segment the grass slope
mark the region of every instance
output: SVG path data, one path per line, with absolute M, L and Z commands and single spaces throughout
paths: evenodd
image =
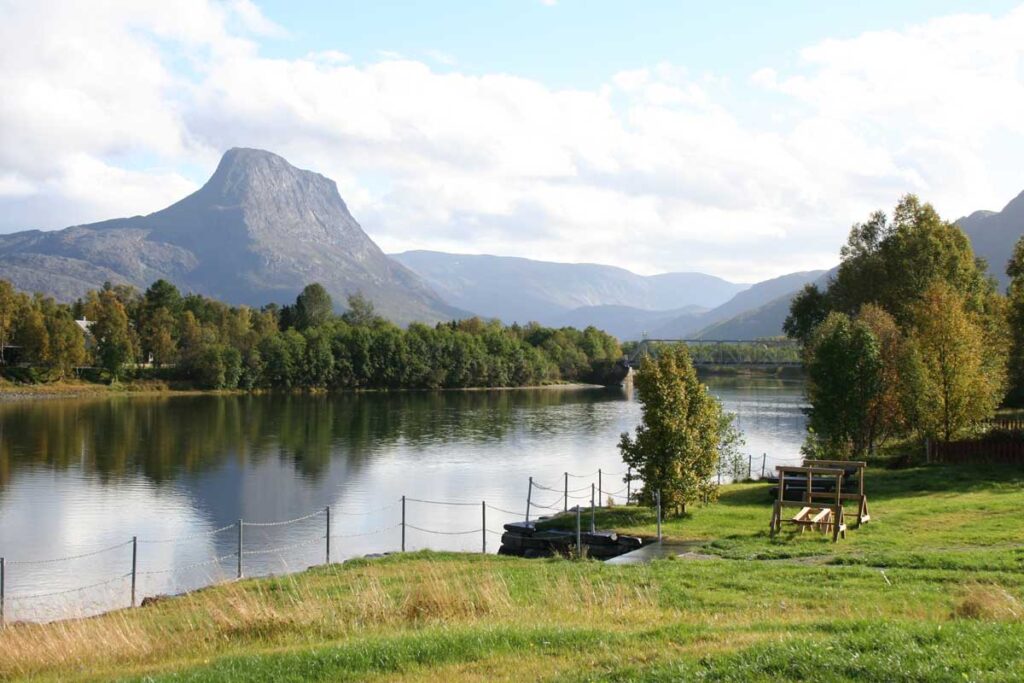
M 432 553 L 418 553 L 317 568 L 295 576 L 232 583 L 135 610 L 49 625 L 16 625 L 0 634 L 0 678 L 226 681 L 385 680 L 733 681 L 738 680 L 1015 680 L 1024 668 L 1024 526 L 1018 519 L 1024 504 L 1024 474 L 1017 468 L 932 468 L 871 472 L 868 482 L 874 520 L 835 546 L 815 534 L 766 536 L 770 507 L 764 483 L 726 486 L 721 501 L 665 523 L 666 533 L 720 559 L 660 561 L 643 566 Z M 602 509 L 600 523 L 648 534 L 654 530 L 649 512 L 633 508 Z

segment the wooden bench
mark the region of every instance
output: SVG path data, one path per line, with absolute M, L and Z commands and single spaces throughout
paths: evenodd
M 845 539 L 847 529 L 842 499 L 842 484 L 847 470 L 833 467 L 804 466 L 800 467 L 777 466 L 779 484 L 777 498 L 774 502 L 772 517 L 770 523 L 770 535 L 772 539 L 781 529 L 784 521 L 799 526 L 801 533 L 807 529 L 812 529 L 825 533 L 831 532 L 833 542 L 837 542 L 840 537 Z M 801 479 L 806 478 L 807 488 L 802 501 L 785 500 L 785 492 L 787 474 L 791 478 L 795 475 Z M 814 476 L 835 479 L 834 491 L 826 493 L 813 491 Z M 791 518 L 783 520 L 784 508 L 799 507 L 798 512 Z M 826 499 L 831 502 L 817 502 L 818 499 Z
M 844 492 L 840 494 L 841 500 L 856 500 L 858 505 L 857 518 L 857 526 L 869 522 L 871 518 L 869 513 L 867 497 L 865 491 L 864 476 L 867 463 L 862 461 L 849 461 L 805 459 L 804 466 L 810 467 L 833 468 L 841 468 L 848 474 L 854 474 L 857 492 Z M 812 493 L 812 499 L 822 495 L 819 493 Z

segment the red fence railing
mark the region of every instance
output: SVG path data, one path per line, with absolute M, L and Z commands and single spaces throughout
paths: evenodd
M 952 463 L 1001 463 L 1024 464 L 1024 440 L 996 439 L 941 442 L 930 442 L 929 447 L 929 460 L 933 462 Z

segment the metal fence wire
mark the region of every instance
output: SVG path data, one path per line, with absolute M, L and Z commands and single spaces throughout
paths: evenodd
M 231 562 L 235 580 L 245 576 L 245 558 L 280 555 L 323 544 L 325 563 L 331 563 L 331 541 L 372 536 L 400 530 L 400 550 L 405 552 L 407 532 L 439 537 L 460 537 L 479 535 L 481 552 L 487 552 L 488 535 L 501 537 L 505 531 L 489 527 L 488 515 L 509 521 L 529 521 L 535 509 L 546 513 L 570 511 L 570 501 L 590 501 L 589 506 L 573 503 L 572 510 L 590 507 L 592 520 L 595 507 L 603 506 L 607 498 L 624 494 L 628 503 L 640 479 L 631 471 L 611 473 L 599 469 L 587 474 L 564 472 L 562 486 L 554 486 L 529 479 L 525 506 L 517 511 L 507 504 L 493 505 L 485 501 L 438 500 L 403 496 L 375 508 L 350 511 L 337 511 L 328 506 L 297 517 L 281 520 L 248 521 L 243 519 L 218 528 L 170 538 L 138 538 L 84 552 L 59 557 L 36 559 L 0 559 L 0 629 L 7 624 L 6 606 L 108 587 L 125 581 L 130 583 L 124 603 L 135 608 L 139 578 L 165 575 L 197 569 L 218 567 L 223 570 Z M 124 562 L 124 568 L 108 579 L 80 586 L 45 592 L 6 595 L 6 587 L 13 571 L 107 556 L 116 559 L 119 551 L 125 554 L 117 562 Z M 150 568 L 144 564 L 147 553 L 140 557 L 140 547 L 169 545 L 202 538 L 215 539 L 234 532 L 234 549 L 230 552 L 167 567 Z M 477 523 L 470 528 L 449 530 L 432 528 L 413 523 L 415 516 L 409 512 L 414 506 L 477 507 L 480 511 Z M 271 531 L 302 524 L 299 533 L 312 535 L 302 539 L 260 547 L 247 537 L 246 529 Z M 383 523 L 372 530 L 338 534 L 332 531 L 332 519 L 339 517 L 365 517 L 379 514 Z M 603 488 L 606 477 L 623 477 L 626 485 L 610 491 Z M 534 500 L 534 491 L 558 495 L 553 501 Z M 569 488 L 570 479 L 578 480 L 592 478 L 591 484 Z M 395 508 L 400 508 L 400 516 L 389 523 L 386 518 Z M 313 522 L 321 526 L 313 534 L 308 527 Z

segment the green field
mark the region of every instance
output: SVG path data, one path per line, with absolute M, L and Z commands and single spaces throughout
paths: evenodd
M 664 524 L 671 539 L 692 541 L 693 558 L 661 560 L 644 566 L 611 566 L 592 561 L 538 560 L 450 554 L 420 553 L 322 567 L 294 576 L 229 584 L 133 610 L 45 626 L 17 625 L 0 634 L 0 678 L 171 680 L 480 680 L 637 681 L 733 680 L 1021 680 L 1024 665 L 1024 473 L 1018 468 L 928 468 L 871 471 L 867 482 L 873 520 L 835 545 L 815 533 L 767 538 L 770 503 L 764 483 L 726 486 L 719 501 Z M 653 534 L 653 515 L 637 508 L 612 508 L 599 512 L 599 526 Z

